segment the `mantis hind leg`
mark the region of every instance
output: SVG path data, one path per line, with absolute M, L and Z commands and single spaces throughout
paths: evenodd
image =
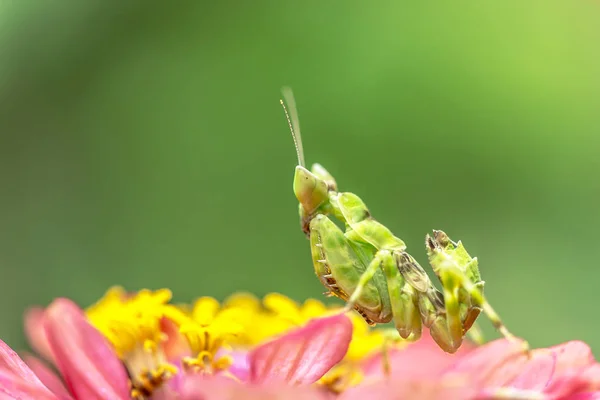
M 415 288 L 405 280 L 403 276 L 399 271 L 396 261 L 391 252 L 382 250 L 382 266 L 387 283 L 394 324 L 398 332 L 403 339 L 407 339 L 412 336 L 413 341 L 420 338 L 422 330 L 422 324 L 420 312 L 418 304 L 418 294 Z

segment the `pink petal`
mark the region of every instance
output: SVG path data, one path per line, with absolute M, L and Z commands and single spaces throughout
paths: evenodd
M 338 400 L 354 400 L 375 399 L 398 400 L 412 399 L 419 400 L 458 400 L 473 399 L 477 396 L 477 391 L 475 387 L 469 384 L 467 379 L 458 380 L 454 377 L 449 379 L 442 378 L 434 379 L 404 379 L 399 376 L 392 379 L 369 385 L 360 385 L 350 389 L 341 394 Z
M 594 357 L 590 348 L 586 343 L 579 341 L 571 341 L 549 348 L 557 355 L 557 361 L 556 374 L 560 374 L 569 369 L 583 367 L 594 363 Z
M 38 381 L 30 381 L 21 376 L 14 374 L 7 370 L 0 370 L 0 400 L 59 400 L 51 392 Z
M 27 364 L 37 376 L 45 386 L 61 400 L 72 400 L 72 397 L 64 385 L 61 379 L 43 362 L 34 356 L 26 355 L 24 358 Z
M 239 399 L 250 400 L 328 400 L 332 398 L 330 394 L 314 387 L 302 386 L 303 387 L 283 385 L 277 383 L 268 385 L 245 384 L 238 383 L 233 380 L 222 377 L 215 377 L 196 375 L 188 375 L 185 381 L 178 400 L 235 400 Z M 153 395 L 153 400 L 171 400 L 174 398 L 166 396 L 156 398 Z
M 36 386 L 45 387 L 35 374 L 7 344 L 0 340 L 0 371 L 1 371 L 9 375 L 13 375 Z
M 565 398 L 562 400 L 600 400 L 600 391 L 596 391 L 595 392 L 591 392 L 579 393 Z
M 389 353 L 389 360 L 391 368 L 391 375 L 395 377 L 401 377 L 405 379 L 425 379 L 438 377 L 453 363 L 473 349 L 473 347 L 467 344 L 462 346 L 456 353 L 452 354 L 447 353 L 441 350 L 431 337 L 428 330 L 424 330 L 422 338 L 402 349 L 391 349 Z M 381 352 L 378 352 L 363 362 L 362 369 L 365 376 L 382 376 L 384 372 Z
M 228 370 L 228 372 L 235 376 L 239 380 L 243 382 L 248 381 L 250 376 L 248 356 L 248 352 L 240 350 L 235 350 L 224 353 L 224 355 L 228 355 L 233 358 L 233 363 Z
M 548 385 L 554 374 L 557 361 L 557 356 L 550 352 L 545 352 L 534 355 L 532 359 L 528 361 L 519 375 L 511 382 L 510 387 L 518 389 L 536 391 L 542 391 Z
M 56 299 L 46 311 L 45 328 L 52 352 L 55 356 L 57 366 L 64 377 L 67 385 L 77 399 L 104 400 L 130 399 L 127 372 L 102 335 L 88 323 L 82 310 L 78 306 L 68 299 Z
M 24 319 L 24 323 L 25 333 L 32 348 L 36 352 L 47 360 L 53 362 L 53 356 L 46 335 L 44 328 L 44 309 L 37 307 L 31 308 L 25 312 Z
M 505 386 L 513 380 L 523 371 L 528 360 L 524 342 L 519 340 L 513 340 L 499 339 L 477 348 L 461 357 L 445 371 L 449 374 L 461 376 L 468 376 L 471 382 L 476 386 L 488 388 L 494 388 Z
M 580 391 L 593 389 L 600 376 L 594 377 L 594 371 L 598 369 L 596 367 L 586 368 L 594 365 L 594 357 L 588 345 L 580 341 L 570 341 L 550 348 L 548 349 L 555 354 L 557 361 L 554 376 L 552 380 L 549 384 L 546 392 L 557 396 L 569 393 L 575 393 Z
M 573 395 L 577 393 L 595 391 L 600 390 L 600 364 L 596 363 L 585 367 L 571 369 L 563 372 L 555 377 L 546 389 L 545 392 L 555 398 L 562 398 L 569 395 Z
M 162 344 L 162 348 L 168 361 L 174 363 L 178 360 L 180 360 L 185 356 L 191 355 L 191 350 L 187 341 L 184 336 L 180 333 L 179 328 L 174 321 L 167 318 L 162 318 L 160 322 L 160 328 L 167 338 Z
M 347 316 L 342 313 L 329 317 L 313 320 L 303 327 L 256 348 L 249 354 L 250 370 L 250 381 L 255 383 L 266 382 L 285 382 L 293 384 L 310 384 L 315 382 L 343 358 L 347 351 L 352 335 L 352 324 Z

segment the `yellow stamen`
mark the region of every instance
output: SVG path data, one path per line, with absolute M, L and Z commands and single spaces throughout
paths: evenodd
M 179 371 L 172 365 L 164 365 L 153 371 L 143 370 L 138 377 L 136 382 L 132 382 L 132 386 L 131 395 L 134 400 L 144 400 L 150 397 L 154 391 Z
M 185 367 L 195 372 L 211 374 L 227 370 L 233 364 L 233 360 L 229 355 L 217 356 L 217 352 L 222 349 L 229 349 L 228 341 L 242 334 L 245 327 L 238 322 L 245 313 L 241 309 L 233 307 L 222 309 L 218 301 L 210 297 L 202 297 L 195 302 L 192 310 L 190 320 L 180 326 L 180 332 L 186 339 L 194 357 L 184 357 L 183 362 Z

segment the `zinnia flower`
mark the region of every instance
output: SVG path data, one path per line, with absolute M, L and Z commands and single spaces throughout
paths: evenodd
M 373 384 L 352 388 L 340 398 L 344 400 L 366 398 L 459 400 L 468 399 L 514 399 L 531 400 L 544 399 L 567 400 L 600 399 L 600 365 L 595 360 L 589 347 L 584 342 L 572 341 L 553 347 L 526 351 L 526 343 L 521 340 L 512 341 L 504 339 L 496 340 L 479 347 L 469 346 L 452 355 L 437 351 L 432 339 L 428 337 L 401 350 L 392 350 L 390 355 L 391 371 L 390 379 L 380 380 Z M 382 376 L 381 356 L 377 355 L 364 362 L 363 367 L 366 376 Z
M 97 303 L 84 311 L 68 299 L 57 299 L 46 309 L 36 308 L 28 311 L 25 318 L 26 332 L 33 348 L 45 361 L 31 355 L 21 358 L 0 340 L 0 399 L 41 400 L 101 400 L 143 399 L 147 400 L 320 399 L 356 400 L 361 399 L 544 399 L 569 400 L 600 399 L 600 366 L 585 343 L 574 341 L 546 349 L 526 351 L 523 341 L 496 340 L 480 347 L 467 343 L 454 355 L 446 354 L 426 335 L 417 342 L 387 341 L 389 331 L 372 329 L 357 315 L 345 315 L 312 299 L 300 305 L 279 294 L 271 294 L 260 300 L 248 294 L 236 294 L 221 304 L 211 297 L 202 297 L 189 306 L 170 304 L 171 294 L 168 290 L 129 292 L 114 287 Z M 61 375 L 56 374 L 48 363 L 53 364 Z

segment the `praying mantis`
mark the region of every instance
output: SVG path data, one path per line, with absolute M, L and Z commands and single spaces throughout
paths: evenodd
M 330 295 L 346 301 L 345 311 L 355 310 L 371 325 L 392 321 L 401 338 L 415 340 L 420 338 L 423 326 L 429 328 L 431 336 L 441 349 L 454 354 L 460 347 L 465 335 L 472 327 L 481 312 L 486 314 L 496 329 L 506 338 L 515 339 L 483 295 L 484 282 L 481 278 L 477 259 L 470 256 L 461 241 L 455 242 L 442 230 L 435 230 L 424 239 L 429 262 L 442 287 L 441 291 L 436 288 L 423 268 L 406 250 L 407 246 L 385 226 L 374 218 L 365 204 L 356 194 L 338 191 L 336 180 L 323 166 L 315 163 L 309 171 L 306 167 L 297 110 L 292 90 L 286 87 L 282 91 L 285 101 L 280 99 L 295 145 L 298 159 L 293 182 L 293 191 L 299 203 L 299 211 L 302 230 L 309 240 L 315 273 Z M 345 231 L 336 225 L 334 219 L 342 223 Z

